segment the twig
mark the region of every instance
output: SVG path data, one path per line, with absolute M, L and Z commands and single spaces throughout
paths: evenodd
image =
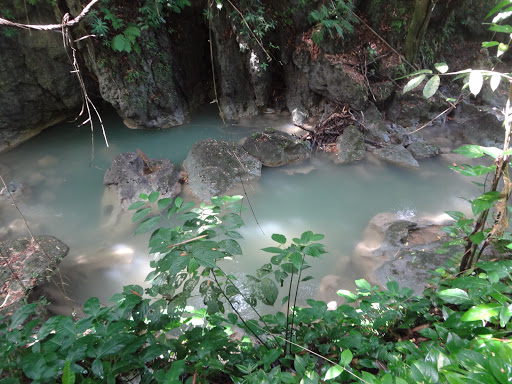
M 207 237 L 209 235 L 203 235 L 195 237 L 191 239 L 190 239 L 174 244 L 167 247 L 169 249 L 175 247 L 179 245 L 181 245 L 192 242 L 199 239 Z

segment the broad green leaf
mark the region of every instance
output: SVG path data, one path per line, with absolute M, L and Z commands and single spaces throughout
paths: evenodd
M 484 156 L 484 153 L 481 146 L 475 145 L 464 145 L 452 151 L 454 152 L 462 155 L 469 158 L 478 158 Z
M 423 95 L 425 98 L 429 98 L 433 96 L 437 91 L 439 87 L 440 83 L 440 77 L 437 75 L 433 75 L 428 81 L 425 85 L 424 89 L 423 90 Z
M 325 375 L 324 380 L 329 380 L 333 379 L 337 377 L 342 373 L 344 369 L 340 366 L 338 365 L 334 365 L 327 371 Z
M 477 70 L 472 70 L 469 76 L 469 87 L 470 91 L 474 96 L 478 95 L 482 87 L 483 83 L 483 77 L 482 72 Z
M 462 165 L 450 166 L 449 167 L 449 168 L 460 173 L 461 175 L 465 176 L 469 176 L 478 177 L 483 175 L 489 173 L 495 172 L 497 166 L 493 165 L 487 167 L 482 165 L 473 166 L 465 164 Z
M 139 201 L 132 203 L 128 208 L 128 210 L 135 210 L 140 208 L 146 204 L 146 202 L 144 201 Z
M 444 62 L 440 62 L 442 63 L 438 63 L 434 64 L 434 66 L 438 72 L 442 73 L 443 74 L 447 72 L 449 68 L 447 64 Z
M 112 40 L 111 45 L 113 50 L 121 52 L 125 51 L 130 44 L 129 42 L 123 34 L 120 34 L 115 36 Z
M 498 191 L 492 191 L 484 194 L 471 202 L 472 210 L 474 215 L 477 215 L 485 210 L 490 209 L 499 198 L 500 192 Z
M 348 349 L 346 349 L 341 353 L 340 362 L 342 366 L 347 367 L 352 362 L 353 356 L 352 352 Z
M 448 303 L 457 305 L 464 304 L 472 303 L 473 301 L 471 300 L 466 292 L 458 288 L 454 288 L 452 289 L 446 289 L 438 293 L 438 296 L 443 300 Z
M 148 197 L 148 201 L 152 204 L 156 202 L 157 201 L 160 194 L 158 191 L 153 191 Z
M 108 356 L 118 352 L 122 349 L 127 345 L 127 337 L 120 337 L 123 335 L 115 335 L 113 338 L 109 339 L 103 344 L 99 347 L 96 353 L 97 360 L 107 356 Z M 128 336 L 127 334 L 123 336 Z
M 410 91 L 415 88 L 425 79 L 426 75 L 423 74 L 413 78 L 406 84 L 403 90 L 403 94 Z
M 132 222 L 136 222 L 141 220 L 145 218 L 151 211 L 151 208 L 142 208 L 144 209 L 139 209 L 132 217 Z
M 488 321 L 491 317 L 496 316 L 500 313 L 500 309 L 503 307 L 502 304 L 496 303 L 490 303 L 488 304 L 484 304 L 473 307 L 464 314 L 461 319 L 463 321 L 468 321 L 483 320 Z
M 507 33 L 512 33 L 512 26 L 510 25 L 496 25 L 496 24 L 489 27 L 490 32 L 491 31 Z
M 170 198 L 163 198 L 159 200 L 157 206 L 159 211 L 163 210 L 164 209 L 167 207 L 172 203 L 172 199 Z
M 100 303 L 98 298 L 94 297 L 92 297 L 85 302 L 84 307 L 84 313 L 89 316 L 95 316 L 99 313 L 100 309 Z
M 303 262 L 303 258 L 301 254 L 297 252 L 295 252 L 290 255 L 290 261 L 297 270 L 300 270 L 302 266 Z
M 494 91 L 498 88 L 501 81 L 501 75 L 499 74 L 494 74 L 491 76 L 490 83 L 491 90 Z
M 14 313 L 11 317 L 9 325 L 10 328 L 13 329 L 17 327 L 24 322 L 27 318 L 27 317 L 31 315 L 37 306 L 37 303 L 33 303 L 31 304 L 27 304 L 23 306 Z
M 347 290 L 338 290 L 337 293 L 338 295 L 343 297 L 347 299 L 347 302 L 353 302 L 357 300 L 357 296 L 353 293 Z
M 180 208 L 183 203 L 183 199 L 180 197 L 176 197 L 175 202 L 174 200 L 174 205 L 178 208 Z
M 280 248 L 276 247 L 267 247 L 260 250 L 270 253 L 276 253 L 278 254 L 284 251 Z
M 476 244 L 480 244 L 485 238 L 486 237 L 484 233 L 481 231 L 478 232 L 474 234 L 469 236 L 470 240 L 474 243 Z
M 504 7 L 510 4 L 510 0 L 504 0 L 499 3 L 487 14 L 485 18 L 487 19 L 488 18 L 500 10 Z
M 74 384 L 75 382 L 75 374 L 70 368 L 70 362 L 68 361 L 66 361 L 64 367 L 62 377 L 62 384 Z
M 491 41 L 489 42 L 482 42 L 482 47 L 487 48 L 491 47 L 496 46 L 500 43 L 496 41 Z
M 140 234 L 148 232 L 152 230 L 160 221 L 161 220 L 161 216 L 156 216 L 158 217 L 154 217 L 146 219 L 139 224 L 135 231 L 135 234 Z
M 261 294 L 262 292 L 264 298 L 262 300 L 264 304 L 269 305 L 274 305 L 278 295 L 278 289 L 275 283 L 269 278 L 267 277 L 262 279 L 260 284 Z
M 367 281 L 363 279 L 360 279 L 355 281 L 356 286 L 359 287 L 362 292 L 370 292 L 371 290 L 371 286 Z
M 481 147 L 482 151 L 486 154 L 494 158 L 495 159 L 503 154 L 503 150 L 499 148 L 495 147 Z
M 280 244 L 285 244 L 286 242 L 286 237 L 284 235 L 278 234 L 273 234 L 271 237 L 272 239 Z
M 220 247 L 230 254 L 233 255 L 242 255 L 242 250 L 238 242 L 232 239 L 227 239 L 223 240 L 219 243 Z

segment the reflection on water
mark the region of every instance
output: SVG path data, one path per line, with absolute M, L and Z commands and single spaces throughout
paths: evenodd
M 147 254 L 148 236 L 133 236 L 135 226 L 131 221 L 131 213 L 119 213 L 111 204 L 111 197 L 104 195 L 103 176 L 114 156 L 121 152 L 141 150 L 151 158 L 167 158 L 179 165 L 195 142 L 209 137 L 225 139 L 226 133 L 215 113 L 208 109 L 195 116 L 190 124 L 162 131 L 144 131 L 127 129 L 113 112 L 104 117 L 111 148 L 105 148 L 100 133 L 96 133 L 94 159 L 90 168 L 91 145 L 90 132 L 85 128 L 69 124 L 49 129 L 17 148 L 0 156 L 0 171 L 6 182 L 15 181 L 23 184 L 23 190 L 16 195 L 20 208 L 28 220 L 34 232 L 54 235 L 70 246 L 70 252 L 61 265 L 61 272 L 67 282 L 70 296 L 80 303 L 90 296 L 97 296 L 104 304 L 111 294 L 120 290 L 122 285 L 132 283 L 142 284 L 150 269 Z M 352 257 L 356 245 L 361 241 L 363 231 L 371 218 L 379 212 L 396 212 L 400 218 L 409 219 L 415 216 L 439 216 L 443 211 L 460 209 L 465 204 L 459 197 L 467 183 L 438 159 L 422 160 L 420 170 L 411 171 L 387 166 L 373 160 L 366 160 L 353 165 L 340 166 L 321 156 L 313 156 L 309 161 L 300 164 L 277 168 L 263 168 L 261 179 L 245 185 L 259 225 L 248 209 L 243 216 L 247 225 L 242 230 L 244 255 L 224 268 L 241 277 L 267 262 L 269 255 L 258 249 L 275 245 L 269 237 L 274 233 L 280 233 L 290 239 L 307 230 L 326 235 L 325 242 L 329 253 L 320 260 L 315 260 L 311 272 L 317 278 L 304 286 L 303 300 L 311 297 L 333 300 L 336 288 L 354 289 L 353 280 L 363 277 L 371 278 L 374 263 Z M 267 115 L 254 119 L 246 119 L 228 128 L 230 140 L 239 142 L 257 130 L 270 126 L 291 131 L 297 131 L 287 115 Z M 1 238 L 27 235 L 14 208 L 5 200 L 0 200 L 2 223 Z

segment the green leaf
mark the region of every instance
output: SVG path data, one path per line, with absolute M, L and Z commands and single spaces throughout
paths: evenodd
M 238 242 L 232 239 L 226 239 L 221 241 L 220 242 L 219 244 L 221 249 L 225 250 L 227 252 L 231 255 L 242 255 L 242 250 Z
M 405 78 L 415 76 L 422 74 L 432 74 L 432 71 L 428 69 L 422 69 L 401 77 L 394 79 L 397 80 L 403 79 Z
M 156 202 L 157 201 L 160 194 L 159 191 L 153 191 L 148 197 L 148 201 L 152 204 Z
M 107 356 L 117 353 L 127 345 L 127 337 L 122 337 L 122 335 L 115 335 L 113 338 L 109 339 L 97 349 L 96 355 L 97 359 L 100 359 Z M 127 334 L 123 336 L 128 336 Z
M 480 244 L 485 238 L 486 237 L 484 233 L 482 231 L 478 231 L 480 232 L 474 233 L 475 234 L 469 236 L 470 240 L 474 243 L 476 244 Z
M 127 51 L 127 49 L 126 48 L 131 45 L 123 34 L 119 34 L 114 37 L 111 44 L 113 50 L 116 51 L 120 52 Z M 129 49 L 131 52 L 131 47 Z
M 500 32 L 507 33 L 512 33 L 512 26 L 510 25 L 497 25 L 495 24 L 490 27 L 489 28 L 490 31 Z
M 499 45 L 499 42 L 495 41 L 491 41 L 489 42 L 482 42 L 482 47 L 487 48 Z
M 499 57 L 505 53 L 508 49 L 508 45 L 503 43 L 499 43 L 497 50 L 497 57 Z
M 271 237 L 273 240 L 281 244 L 285 244 L 286 242 L 286 237 L 284 235 L 278 234 L 273 234 Z
M 474 96 L 478 95 L 482 87 L 483 83 L 483 78 L 482 71 L 476 70 L 472 70 L 469 76 L 469 87 L 470 91 Z
M 92 297 L 85 302 L 84 307 L 84 313 L 89 316 L 97 316 L 100 310 L 100 303 L 98 298 L 94 297 Z
M 454 288 L 452 289 L 446 289 L 438 293 L 438 296 L 443 300 L 448 303 L 457 305 L 464 304 L 472 303 L 473 301 L 471 300 L 466 292 L 458 288 Z
M 357 300 L 357 296 L 353 293 L 347 290 L 338 290 L 337 293 L 340 296 L 344 297 L 347 301 L 349 303 L 353 302 Z
M 267 247 L 260 250 L 270 253 L 275 253 L 279 254 L 284 251 L 280 248 L 274 247 Z
M 136 222 L 141 220 L 145 218 L 151 211 L 151 208 L 142 208 L 144 209 L 139 209 L 132 217 L 132 222 Z
M 261 280 L 260 287 L 261 293 L 262 293 L 264 297 L 262 300 L 264 304 L 269 305 L 274 305 L 275 302 L 278 296 L 278 289 L 274 281 L 267 277 L 266 277 Z
M 489 12 L 485 17 L 486 19 L 493 15 L 493 14 L 497 12 L 504 7 L 510 4 L 510 0 L 503 0 L 490 11 Z
M 435 63 L 434 66 L 438 72 L 439 72 L 443 74 L 447 72 L 449 68 L 447 64 L 444 62 L 440 62 L 442 63 Z
M 452 151 L 454 152 L 462 155 L 469 158 L 478 158 L 484 156 L 484 153 L 481 146 L 475 145 L 464 145 Z
M 10 320 L 9 327 L 12 329 L 16 328 L 26 320 L 33 312 L 37 306 L 37 303 L 33 303 L 31 304 L 27 304 L 23 306 L 19 309 L 12 315 Z
M 128 208 L 128 210 L 135 210 L 140 208 L 146 204 L 146 202 L 144 201 L 139 201 L 132 203 Z
M 158 217 L 154 217 L 146 219 L 139 224 L 135 232 L 135 234 L 140 234 L 145 233 L 150 231 L 160 222 L 161 218 L 161 216 L 156 216 Z
M 464 165 L 449 166 L 449 168 L 460 173 L 461 175 L 466 176 L 477 177 L 481 176 L 485 174 L 494 172 L 496 170 L 496 166 L 495 165 L 487 166 L 480 165 L 474 166 L 463 164 Z
M 166 208 L 172 203 L 172 199 L 170 198 L 163 198 L 159 200 L 157 206 L 159 211 L 161 211 Z
M 500 191 L 490 191 L 475 199 L 471 201 L 472 211 L 475 216 L 484 211 L 491 208 L 498 199 L 499 201 Z
M 330 380 L 335 378 L 339 376 L 344 370 L 341 366 L 337 365 L 335 365 L 329 369 L 326 373 L 324 380 Z
M 297 252 L 295 252 L 290 255 L 290 261 L 297 270 L 301 270 L 303 262 L 303 258 L 301 254 Z
M 345 349 L 341 354 L 340 359 L 340 363 L 345 367 L 347 367 L 352 362 L 353 356 L 352 352 L 348 349 Z
M 75 374 L 70 368 L 70 362 L 68 361 L 66 361 L 64 367 L 62 377 L 62 384 L 74 384 L 75 382 Z
M 370 292 L 371 290 L 371 286 L 366 280 L 362 279 L 355 281 L 356 286 L 360 288 L 361 292 Z
M 470 321 L 483 320 L 488 321 L 490 318 L 498 315 L 503 305 L 498 303 L 491 303 L 487 304 L 482 304 L 471 308 L 462 316 L 461 321 Z
M 425 85 L 424 89 L 423 90 L 423 95 L 425 98 L 429 98 L 433 96 L 437 91 L 439 87 L 440 83 L 440 77 L 437 75 L 433 75 Z
M 174 205 L 178 208 L 180 208 L 183 203 L 183 199 L 180 197 L 176 197 L 175 202 L 174 200 Z
M 425 79 L 426 75 L 423 74 L 413 78 L 406 84 L 403 90 L 403 94 L 410 91 L 415 88 Z

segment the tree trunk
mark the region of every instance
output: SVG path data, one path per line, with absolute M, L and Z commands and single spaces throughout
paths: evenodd
M 416 0 L 414 14 L 408 29 L 405 44 L 405 57 L 411 64 L 416 60 L 419 50 L 424 38 L 434 6 L 437 0 Z

